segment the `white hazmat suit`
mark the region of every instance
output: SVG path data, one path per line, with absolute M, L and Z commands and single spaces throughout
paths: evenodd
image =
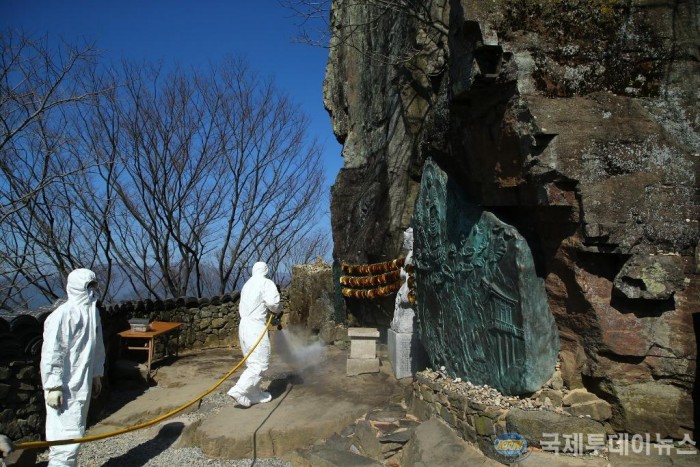
M 12 442 L 7 436 L 0 434 L 0 459 L 6 457 L 13 452 L 14 448 L 14 444 Z
M 46 405 L 46 440 L 53 440 L 77 438 L 84 435 L 89 404 L 93 391 L 99 392 L 101 386 L 99 378 L 104 374 L 105 353 L 100 316 L 96 306 L 96 291 L 91 287 L 97 284 L 95 274 L 87 269 L 76 269 L 69 274 L 67 282 L 67 301 L 52 312 L 45 322 L 40 367 L 42 382 L 45 391 Z M 51 446 L 49 456 L 49 466 L 76 466 L 79 444 Z
M 241 349 L 244 355 L 248 353 L 265 329 L 267 320 L 267 309 L 276 314 L 279 308 L 280 296 L 276 286 L 270 279 L 266 278 L 268 267 L 264 262 L 256 262 L 252 269 L 252 276 L 244 285 L 241 291 L 239 306 L 239 313 L 241 318 L 239 328 L 239 336 Z M 271 401 L 271 394 L 259 390 L 263 372 L 268 369 L 270 354 L 270 341 L 266 332 L 253 353 L 246 359 L 246 368 L 236 384 L 228 393 L 232 397 L 243 407 L 247 407 L 254 403 L 262 403 Z

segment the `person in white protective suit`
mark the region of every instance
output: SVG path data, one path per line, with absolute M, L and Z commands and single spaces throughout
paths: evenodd
M 44 325 L 43 342 L 40 369 L 46 404 L 46 441 L 77 438 L 84 435 L 90 399 L 98 396 L 101 389 L 101 378 L 104 373 L 105 353 L 100 316 L 96 307 L 98 286 L 95 274 L 87 269 L 76 269 L 69 274 L 67 282 L 67 300 L 48 316 Z M 79 444 L 50 446 L 48 466 L 77 466 Z
M 239 335 L 241 350 L 246 355 L 266 328 L 268 310 L 279 315 L 283 312 L 279 308 L 280 296 L 276 285 L 266 277 L 268 273 L 268 266 L 263 262 L 256 262 L 252 269 L 252 276 L 244 285 L 241 291 L 239 306 L 239 313 L 241 318 L 239 326 Z M 244 407 L 248 407 L 252 404 L 269 402 L 272 398 L 270 394 L 261 390 L 260 385 L 263 372 L 268 369 L 270 354 L 270 341 L 266 332 L 255 350 L 246 361 L 246 368 L 234 387 L 229 390 L 228 394 L 236 400 L 238 404 Z
M 6 457 L 14 451 L 14 444 L 7 436 L 0 434 L 0 459 Z

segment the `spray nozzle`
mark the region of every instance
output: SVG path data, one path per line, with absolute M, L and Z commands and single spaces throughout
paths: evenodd
M 274 315 L 271 321 L 271 325 L 277 327 L 277 330 L 281 330 L 282 329 L 281 320 L 281 313 Z

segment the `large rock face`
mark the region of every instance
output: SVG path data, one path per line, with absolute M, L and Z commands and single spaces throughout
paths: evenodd
M 333 1 L 332 30 L 335 36 L 328 64 L 325 97 L 346 160 L 332 191 L 332 222 L 336 260 L 357 263 L 380 261 L 398 256 L 403 230 L 412 224 L 424 161 L 430 157 L 471 200 L 519 231 L 532 250 L 537 275 L 544 279 L 547 300 L 560 334 L 562 375 L 569 388 L 585 387 L 613 405 L 613 428 L 636 433 L 648 433 L 655 419 L 663 421 L 663 431 L 676 438 L 692 431 L 697 423 L 692 395 L 697 372 L 697 320 L 692 317 L 700 307 L 697 176 L 700 150 L 700 112 L 697 105 L 700 86 L 700 63 L 697 1 L 583 0 L 437 0 L 420 2 L 410 9 L 385 2 L 365 2 Z M 347 302 L 349 313 L 366 320 L 383 313 L 381 306 Z

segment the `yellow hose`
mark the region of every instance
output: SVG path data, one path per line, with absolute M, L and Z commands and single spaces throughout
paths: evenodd
M 274 315 L 270 315 L 265 329 L 251 349 L 237 365 L 233 368 L 213 386 L 193 400 L 167 413 L 149 421 L 144 422 L 140 424 L 101 434 L 79 438 L 49 441 L 34 441 L 14 444 L 16 450 L 45 448 L 53 446 L 80 443 L 91 442 L 119 435 L 148 427 L 160 422 L 182 411 L 207 396 L 217 388 L 237 370 L 247 359 L 253 352 L 268 330 Z

